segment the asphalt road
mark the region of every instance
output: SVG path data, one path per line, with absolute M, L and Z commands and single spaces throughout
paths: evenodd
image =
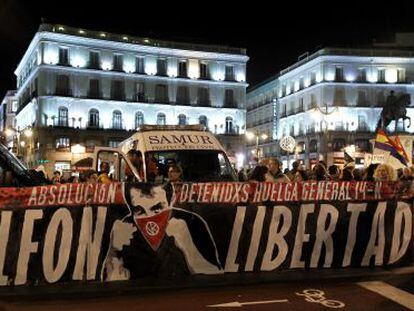
M 20 299 L 16 298 L 6 301 L 1 299 L 0 310 L 37 310 L 41 311 L 50 310 L 86 310 L 90 311 L 103 310 L 131 311 L 136 310 L 212 310 L 319 310 L 414 310 L 414 278 L 406 277 L 402 279 L 389 280 L 349 281 L 295 282 L 238 286 L 216 287 L 146 292 L 88 298 L 88 297 L 79 298 L 75 296 L 57 300 L 52 297 L 37 299 Z

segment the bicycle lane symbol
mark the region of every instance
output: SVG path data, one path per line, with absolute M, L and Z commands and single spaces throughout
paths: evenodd
M 334 300 L 326 299 L 325 294 L 323 291 L 316 289 L 305 289 L 300 293 L 296 292 L 296 295 L 305 297 L 305 301 L 312 303 L 317 303 L 329 308 L 343 308 L 345 307 L 345 303 L 337 300 Z

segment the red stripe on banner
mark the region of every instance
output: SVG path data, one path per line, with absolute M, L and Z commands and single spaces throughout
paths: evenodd
M 0 208 L 28 208 L 37 207 L 58 206 L 63 205 L 65 206 L 92 205 L 103 204 L 101 205 L 116 204 L 124 204 L 122 189 L 122 183 L 98 184 L 93 184 L 81 183 L 79 184 L 66 184 L 20 188 L 0 188 Z
M 410 184 L 409 185 L 397 182 L 359 182 L 353 181 L 349 182 L 341 181 L 306 181 L 308 182 L 288 183 L 274 183 L 270 182 L 256 183 L 180 183 L 174 184 L 174 203 L 227 203 L 231 204 L 236 203 L 257 203 L 269 201 L 274 202 L 298 202 L 309 201 L 313 202 L 324 201 L 355 201 L 384 200 L 396 198 L 396 197 L 409 198 L 413 197 Z

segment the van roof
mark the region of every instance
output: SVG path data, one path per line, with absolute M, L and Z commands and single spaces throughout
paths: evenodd
M 180 150 L 218 150 L 223 151 L 223 148 L 215 136 L 211 132 L 193 129 L 184 129 L 180 130 L 170 129 L 154 129 L 152 130 L 146 130 L 137 132 L 129 138 L 121 143 L 120 146 L 122 152 L 126 153 L 132 149 L 146 152 L 147 151 L 157 151 Z

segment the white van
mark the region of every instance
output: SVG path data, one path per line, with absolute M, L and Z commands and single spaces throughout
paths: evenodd
M 206 182 L 215 181 L 237 181 L 236 175 L 223 148 L 215 136 L 200 125 L 172 126 L 144 125 L 132 136 L 119 144 L 118 148 L 100 147 L 96 148 L 93 164 L 94 169 L 99 172 L 102 162 L 109 164 L 112 180 L 116 181 L 161 182 L 167 178 L 169 165 L 178 165 L 182 170 L 182 181 Z

